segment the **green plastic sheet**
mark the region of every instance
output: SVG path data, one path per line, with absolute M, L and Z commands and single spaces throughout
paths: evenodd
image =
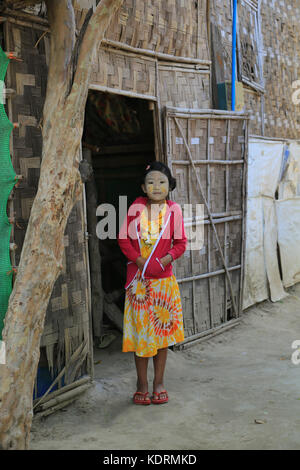
M 0 46 L 0 341 L 2 338 L 2 332 L 4 325 L 4 321 L 12 288 L 13 272 L 10 257 L 10 239 L 12 227 L 7 215 L 7 201 L 12 189 L 17 182 L 16 175 L 12 164 L 9 145 L 11 132 L 13 128 L 13 124 L 7 116 L 4 106 L 4 80 L 8 65 L 10 61 Z

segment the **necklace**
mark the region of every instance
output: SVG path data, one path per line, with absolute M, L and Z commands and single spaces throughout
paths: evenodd
M 158 217 L 153 220 L 149 220 L 148 215 L 147 207 L 142 211 L 141 218 L 141 237 L 146 245 L 150 245 L 154 244 L 158 237 L 161 229 L 162 228 L 163 218 L 166 212 L 167 205 L 165 201 L 164 207 L 159 211 Z

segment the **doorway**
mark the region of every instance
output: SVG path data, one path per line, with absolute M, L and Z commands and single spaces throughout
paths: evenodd
M 100 348 L 106 355 L 109 350 L 121 351 L 121 339 L 125 296 L 126 266 L 127 260 L 120 249 L 115 236 L 100 240 L 96 235 L 96 226 L 106 215 L 96 217 L 95 208 L 102 204 L 110 204 L 115 208 L 116 218 L 116 232 L 119 232 L 119 196 L 127 196 L 127 209 L 138 196 L 144 195 L 141 188 L 141 178 L 144 169 L 148 163 L 156 159 L 155 110 L 153 101 L 94 90 L 90 90 L 87 99 L 82 143 L 83 157 L 88 160 L 92 169 L 92 179 L 86 183 L 86 192 L 87 220 L 89 236 L 89 259 L 91 278 L 92 329 L 95 349 L 93 356 L 97 359 Z

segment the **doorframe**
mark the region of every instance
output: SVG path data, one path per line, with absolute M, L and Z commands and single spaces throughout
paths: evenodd
M 124 90 L 115 89 L 95 84 L 90 84 L 87 91 L 92 90 L 101 92 L 112 93 L 121 96 L 125 96 L 137 99 L 141 99 L 149 102 L 149 109 L 153 111 L 154 146 L 155 161 L 159 161 L 166 162 L 166 155 L 164 151 L 164 139 L 162 121 L 162 116 L 159 101 L 155 96 L 139 94 Z M 87 289 L 88 305 L 89 327 L 89 339 L 90 343 L 89 364 L 89 372 L 93 381 L 94 375 L 94 366 L 93 343 L 92 301 L 91 284 L 91 279 L 88 242 L 89 236 L 87 218 L 86 185 L 86 182 L 83 182 L 83 192 L 82 203 L 84 218 L 84 231 L 85 249 L 87 276 Z M 83 157 L 82 146 L 82 140 L 81 138 L 80 147 L 80 161 Z

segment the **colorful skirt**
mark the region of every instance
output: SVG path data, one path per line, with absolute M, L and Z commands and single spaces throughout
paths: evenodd
M 179 287 L 175 276 L 159 279 L 142 279 L 140 269 L 135 279 L 126 291 L 123 330 L 123 352 L 135 352 L 137 356 L 144 357 L 151 357 L 156 355 L 159 349 L 168 347 L 184 340 L 184 334 L 182 308 Z

